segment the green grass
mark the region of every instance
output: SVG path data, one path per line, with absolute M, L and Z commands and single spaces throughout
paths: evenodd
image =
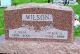
M 13 5 L 16 5 L 26 3 L 34 2 L 41 3 L 45 3 L 46 1 L 46 4 L 48 0 L 12 0 Z M 4 14 L 3 16 L 4 12 L 4 9 L 6 8 L 0 8 L 0 35 L 3 34 L 4 34 Z M 80 5 L 72 5 L 71 7 L 73 8 L 74 12 L 80 16 Z M 80 27 L 76 28 L 74 28 L 74 36 L 76 36 L 80 37 Z M 78 0 L 78 1 L 79 1 L 79 0 Z M 80 3 L 80 2 L 79 2 L 79 3 Z
M 74 27 L 74 36 L 79 37 L 80 37 L 80 27 Z
M 4 34 L 4 8 L 0 8 L 0 35 L 3 34 Z
M 0 28 L 0 35 L 4 34 L 4 28 Z
M 26 3 L 34 2 L 39 3 L 45 3 L 49 0 L 12 0 L 13 5 L 21 4 Z
M 76 28 L 75 26 L 74 31 L 74 36 L 76 37 L 80 37 L 80 27 L 78 27 Z
M 29 0 L 12 0 L 13 5 L 21 4 L 25 3 L 29 3 L 31 1 Z
M 71 7 L 73 8 L 74 12 L 80 16 L 80 5 L 72 5 Z
M 79 22 L 80 20 L 80 4 L 78 5 L 73 5 L 71 6 L 73 9 L 75 13 L 79 15 Z M 74 27 L 74 36 L 79 37 L 80 37 L 80 26 L 78 27 Z

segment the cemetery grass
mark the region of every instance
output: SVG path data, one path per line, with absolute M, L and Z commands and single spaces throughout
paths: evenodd
M 78 5 L 73 5 L 69 7 L 72 7 L 74 11 L 74 12 L 80 16 L 80 4 Z
M 13 5 L 21 4 L 26 3 L 36 2 L 39 3 L 47 3 L 49 1 L 47 0 L 12 0 Z
M 4 34 L 4 8 L 0 8 L 0 35 L 3 34 Z
M 69 6 L 73 8 L 74 12 L 78 15 L 79 15 L 79 19 L 78 19 L 80 22 L 80 2 L 79 5 L 75 5 Z M 78 27 L 74 27 L 74 36 L 79 37 L 80 37 L 80 26 Z
M 74 36 L 76 37 L 80 37 L 80 27 L 74 27 Z

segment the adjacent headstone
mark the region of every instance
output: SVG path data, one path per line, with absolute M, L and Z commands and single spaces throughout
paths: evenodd
M 76 4 L 77 4 L 76 0 L 53 0 L 54 5 L 55 4 L 62 5 L 65 3 L 63 2 L 67 2 L 69 5 Z
M 0 0 L 0 7 L 6 7 L 11 6 L 11 0 Z
M 72 31 L 73 27 L 73 10 L 71 8 L 62 6 L 58 6 L 51 4 L 37 4 L 33 3 L 35 4 L 27 4 L 15 6 L 10 7 L 6 9 L 4 13 L 5 15 L 4 14 L 5 20 L 5 33 L 6 39 L 21 40 L 30 40 L 37 41 L 35 40 L 40 41 L 50 41 L 65 42 L 72 42 L 73 38 L 72 39 L 73 35 L 73 32 L 72 34 L 73 30 Z

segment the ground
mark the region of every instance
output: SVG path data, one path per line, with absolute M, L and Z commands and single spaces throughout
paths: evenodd
M 35 2 L 40 3 L 45 3 L 46 1 L 46 4 L 48 0 L 12 0 L 13 5 L 15 5 L 25 3 Z M 0 8 L 0 35 L 3 34 L 4 34 L 4 9 L 6 8 Z M 72 5 L 71 7 L 73 8 L 74 12 L 80 16 L 80 4 L 78 5 Z M 80 28 L 79 27 L 75 28 L 74 26 L 74 36 L 76 36 L 80 37 Z M 80 3 L 80 2 L 79 1 L 79 3 Z

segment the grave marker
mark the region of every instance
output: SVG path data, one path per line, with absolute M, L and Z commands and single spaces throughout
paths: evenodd
M 22 40 L 28 40 L 43 41 L 50 41 L 65 42 L 72 42 L 73 38 L 72 39 L 73 35 L 72 33 L 73 31 L 73 16 L 74 18 L 73 14 L 73 10 L 71 8 L 62 6 L 58 6 L 51 4 L 26 4 L 28 5 L 24 4 L 26 5 L 13 6 L 9 8 L 8 7 L 5 11 L 5 31 L 6 39 Z
M 11 6 L 11 0 L 0 0 L 0 7 L 7 7 Z
M 57 4 L 61 5 L 65 3 L 69 4 L 70 5 L 77 4 L 76 0 L 53 0 L 53 2 L 52 0 L 53 4 Z

